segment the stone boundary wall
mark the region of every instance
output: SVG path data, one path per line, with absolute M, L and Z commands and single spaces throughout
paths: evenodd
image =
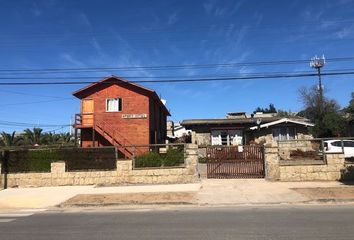
M 265 153 L 266 179 L 276 181 L 276 180 L 283 181 L 337 181 L 341 179 L 342 172 L 346 169 L 344 157 L 344 154 L 336 153 L 330 154 L 326 154 L 326 161 L 320 161 L 316 160 L 312 161 L 281 161 L 279 155 L 279 149 L 276 147 L 266 147 Z
M 117 169 L 113 171 L 91 171 L 69 172 L 65 172 L 65 162 L 59 162 L 51 163 L 51 173 L 16 173 L 7 175 L 7 183 L 8 187 L 32 187 L 55 186 L 63 186 L 92 185 L 103 184 L 107 185 L 132 184 L 157 184 L 180 183 L 190 183 L 198 181 L 197 164 L 198 160 L 197 153 L 197 145 L 191 144 L 187 144 L 186 151 L 185 167 L 157 168 L 133 169 L 132 164 L 132 160 L 117 160 Z M 3 187 L 4 174 L 1 174 L 1 187 Z
M 310 151 L 318 151 L 320 145 L 312 141 L 299 141 L 293 140 L 291 141 L 281 141 L 277 142 L 279 150 L 279 156 L 283 159 L 287 160 L 291 160 L 290 153 L 295 150 L 300 150 L 305 152 Z

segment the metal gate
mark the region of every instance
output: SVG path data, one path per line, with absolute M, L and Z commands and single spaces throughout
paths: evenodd
M 207 147 L 206 151 L 207 155 L 207 178 L 216 178 L 220 179 L 233 178 L 264 178 L 265 174 L 264 165 L 264 147 L 256 145 L 247 145 L 243 146 L 211 146 Z

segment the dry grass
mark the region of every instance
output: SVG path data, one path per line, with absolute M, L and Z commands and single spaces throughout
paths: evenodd
M 294 188 L 295 191 L 311 199 L 312 200 L 331 199 L 340 200 L 353 200 L 354 198 L 354 187 L 331 187 L 327 188 Z
M 166 192 L 164 193 L 133 193 L 93 194 L 81 194 L 74 197 L 68 200 L 60 205 L 62 207 L 78 207 L 101 206 L 127 205 L 142 205 L 165 204 L 169 204 L 173 205 L 178 204 L 196 204 L 196 192 Z

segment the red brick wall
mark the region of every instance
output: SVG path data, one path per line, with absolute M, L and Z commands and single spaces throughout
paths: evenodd
M 85 98 L 94 100 L 94 118 L 97 123 L 103 121 L 111 127 L 108 128 L 114 129 L 122 136 L 127 140 L 121 140 L 123 144 L 127 145 L 132 144 L 149 144 L 149 128 L 150 124 L 149 101 L 149 97 L 141 90 L 128 86 L 122 87 L 115 84 L 108 85 L 100 86 L 91 90 L 91 92 Z M 106 112 L 106 98 L 122 98 L 122 112 Z M 84 130 L 81 137 L 82 141 L 82 146 L 92 145 L 92 135 Z M 147 114 L 147 119 L 126 119 L 122 118 L 122 114 Z M 105 145 L 108 143 L 104 141 L 99 142 L 95 145 Z M 95 137 L 100 135 L 96 132 Z M 96 138 L 100 140 L 100 136 Z
M 89 89 L 83 99 L 94 99 L 94 116 L 96 123 L 103 122 L 107 125 L 109 125 L 109 131 L 114 129 L 118 133 L 116 138 L 120 139 L 121 144 L 126 145 L 134 144 L 139 145 L 158 143 L 164 143 L 166 136 L 166 126 L 167 116 L 158 100 L 150 96 L 146 90 L 124 83 L 120 83 L 116 84 L 104 84 L 98 85 L 93 88 Z M 122 98 L 122 112 L 106 112 L 106 98 Z M 86 147 L 93 146 L 92 137 L 92 129 L 81 129 L 81 146 Z M 108 146 L 111 144 L 106 139 L 97 132 L 95 132 L 95 146 Z M 122 118 L 122 114 L 147 114 L 147 119 L 126 119 Z

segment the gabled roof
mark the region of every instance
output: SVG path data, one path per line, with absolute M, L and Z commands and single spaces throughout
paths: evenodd
M 130 86 L 137 89 L 141 90 L 147 95 L 151 97 L 160 104 L 169 117 L 171 115 L 170 114 L 168 110 L 155 91 L 137 84 L 131 82 L 120 77 L 112 75 L 112 76 L 107 77 L 97 82 L 95 82 L 91 84 L 72 93 L 75 97 L 80 98 L 80 99 L 84 97 L 86 93 L 88 93 L 91 89 L 101 85 L 104 84 L 113 84 L 122 83 Z
M 218 119 L 188 119 L 181 121 L 181 125 L 186 127 L 200 125 L 214 125 L 233 124 L 255 124 L 257 120 L 257 118 L 220 118 Z M 279 120 L 279 117 L 268 117 L 270 118 L 265 118 L 261 120 L 264 122 L 268 122 L 272 121 Z
M 262 124 L 258 126 L 250 127 L 250 130 L 255 130 L 259 128 L 268 128 L 268 127 L 283 123 L 292 123 L 309 127 L 313 127 L 314 125 L 314 124 L 309 122 L 298 120 L 291 119 L 287 118 L 284 118 L 274 121 Z

